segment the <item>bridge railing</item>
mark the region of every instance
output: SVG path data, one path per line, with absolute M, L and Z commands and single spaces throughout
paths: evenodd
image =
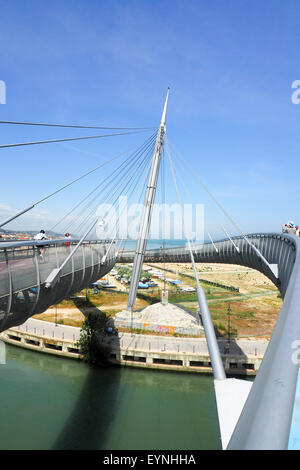
M 107 240 L 85 240 L 62 269 L 56 284 L 53 289 L 46 289 L 45 281 L 53 269 L 60 267 L 73 250 L 79 241 L 74 239 L 56 239 L 54 240 L 39 241 L 33 240 L 5 242 L 0 242 L 0 332 L 14 324 L 20 324 L 33 314 L 42 312 L 50 305 L 56 303 L 71 294 L 79 291 L 95 280 L 104 275 L 112 268 L 115 262 L 115 245 Z
M 78 240 L 56 239 L 57 240 L 38 241 L 34 240 L 24 241 L 4 242 L 0 243 L 0 297 L 14 294 L 25 289 L 29 289 L 41 285 L 52 270 L 60 266 L 71 252 L 73 247 L 77 244 Z M 95 241 L 91 240 L 84 242 L 80 248 L 74 255 L 62 270 L 61 277 L 80 271 L 84 273 L 89 268 L 93 269 L 96 264 L 100 266 L 102 258 L 107 251 L 108 241 Z M 109 258 L 114 257 L 114 249 L 110 251 Z

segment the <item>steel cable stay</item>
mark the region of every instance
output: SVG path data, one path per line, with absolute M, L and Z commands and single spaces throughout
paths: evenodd
M 61 265 L 57 268 L 53 269 L 45 281 L 45 287 L 48 288 L 52 287 L 58 280 L 59 278 L 60 273 L 70 260 L 82 244 L 83 242 L 88 236 L 95 227 L 98 222 L 98 217 L 95 217 L 95 218 L 88 227 L 87 229 L 82 236 L 79 241 Z M 136 177 L 136 172 L 135 175 Z
M 181 156 L 178 151 L 175 150 L 174 146 L 172 146 L 173 151 L 176 156 L 184 163 L 185 167 L 190 170 L 189 177 L 191 173 L 195 177 L 202 187 L 208 194 L 225 216 L 240 234 L 246 242 L 253 250 L 256 254 L 270 271 L 272 272 L 274 276 L 278 279 L 278 265 L 270 264 L 254 244 L 250 242 L 250 241 L 239 226 L 229 214 L 213 194 L 204 183 L 199 176 L 191 166 L 186 159 Z M 238 248 L 233 242 L 231 238 L 230 238 L 225 229 L 225 233 L 235 248 L 236 249 Z M 221 229 L 224 231 L 224 228 Z
M 140 182 L 140 179 L 144 173 L 146 167 L 148 162 L 146 156 L 140 164 L 138 169 L 132 173 L 131 178 L 130 176 L 129 181 L 126 182 L 126 188 L 122 187 L 122 193 L 124 194 L 118 194 L 118 199 L 122 195 L 131 197 L 132 196 L 134 191 L 136 191 L 138 183 Z M 119 213 L 125 208 L 124 205 L 122 205 L 118 204 L 119 209 Z M 112 218 L 108 217 L 107 221 L 108 221 Z M 116 198 L 114 202 L 118 202 Z M 132 188 L 133 186 L 133 190 L 130 192 Z M 114 203 L 111 204 L 114 206 Z M 115 225 L 114 228 L 116 228 Z
M 111 187 L 109 186 L 115 187 L 115 179 L 120 175 L 122 175 L 122 171 L 125 171 L 124 168 L 119 167 L 99 184 L 84 198 L 83 198 L 81 202 L 74 207 L 77 208 L 89 198 L 93 194 L 97 191 L 93 198 L 88 201 L 83 208 L 81 208 L 77 215 L 73 217 L 73 221 L 67 223 L 70 225 L 70 223 L 72 227 L 81 225 L 82 221 L 87 219 L 88 215 L 86 215 L 86 211 L 90 208 L 91 204 L 98 199 L 108 197 L 109 193 L 110 195 Z M 104 196 L 103 197 L 104 191 L 108 190 Z M 130 160 L 128 158 L 125 163 L 126 163 Z M 91 213 L 93 212 L 93 208 L 90 212 Z M 62 219 L 65 220 L 65 218 Z
M 141 186 L 140 196 L 137 204 L 139 204 L 145 185 L 147 176 L 150 170 L 149 165 L 149 161 L 145 157 L 144 162 L 139 173 L 136 173 L 136 177 L 133 179 L 132 177 L 131 183 L 126 187 L 126 191 L 124 195 L 126 196 L 128 195 L 128 199 L 126 201 L 122 201 L 124 204 L 122 205 L 118 204 L 118 213 L 121 214 L 124 209 L 126 204 L 131 201 L 133 194 L 139 192 L 139 186 Z M 117 229 L 119 218 L 117 218 L 113 227 L 110 233 L 117 234 Z M 118 239 L 118 242 L 122 243 L 126 242 L 126 239 Z M 128 194 L 130 189 L 131 189 L 129 196 Z M 116 235 L 113 239 L 116 240 Z M 111 218 L 106 219 L 109 221 Z M 142 185 L 140 184 L 142 181 Z M 148 165 L 148 170 L 147 168 Z
M 125 246 L 126 239 L 117 239 L 117 229 L 120 217 L 120 215 L 124 209 L 124 205 L 128 203 L 131 199 L 134 193 L 138 192 L 139 183 L 142 181 L 142 187 L 139 198 L 138 203 L 139 203 L 141 198 L 143 194 L 144 188 L 146 181 L 146 179 L 150 169 L 149 165 L 149 161 L 145 160 L 144 164 L 141 170 L 134 179 L 132 178 L 131 184 L 127 186 L 125 194 L 126 196 L 130 189 L 132 188 L 127 201 L 122 205 L 118 204 L 118 209 L 119 217 L 117 218 L 108 238 L 112 240 L 108 250 L 103 261 L 105 260 L 109 252 L 113 242 L 117 241 L 116 248 L 117 252 Z M 141 178 L 144 173 L 144 179 Z M 110 218 L 108 217 L 107 221 L 109 222 Z M 148 164 L 148 171 L 144 171 L 147 169 Z
M 218 392 L 220 385 L 227 384 L 226 376 L 219 348 L 213 324 L 209 310 L 204 290 L 200 283 L 198 274 L 190 241 L 185 229 L 184 218 L 183 219 L 183 226 L 185 235 L 188 245 L 188 251 L 189 251 L 197 287 L 197 296 L 205 335 L 214 377 L 214 385 L 218 411 L 218 416 L 220 421 L 220 413 L 219 409 L 220 403 L 218 399 Z M 182 216 L 183 218 L 183 207 L 177 183 L 172 159 L 166 140 L 166 147 L 173 180 L 179 204 L 181 206 Z
M 16 121 L 6 121 L 0 120 L 0 124 L 15 125 L 35 126 L 46 127 L 70 128 L 83 129 L 92 129 L 115 130 L 150 130 L 156 128 L 154 127 L 114 127 L 100 126 L 78 125 L 63 124 L 47 123 L 26 122 Z
M 25 213 L 28 212 L 38 205 L 43 202 L 62 191 L 68 187 L 69 187 L 80 180 L 95 172 L 101 168 L 119 158 L 133 148 L 132 146 L 124 151 L 109 159 L 80 176 L 76 178 L 54 191 L 35 202 L 30 205 L 7 219 L 0 223 L 0 228 L 6 225 L 13 220 L 19 217 Z
M 77 209 L 84 201 L 88 199 L 88 197 L 96 191 L 100 186 L 104 184 L 104 182 L 112 175 L 111 173 L 108 177 L 103 180 L 91 191 L 73 207 L 67 214 L 63 215 L 59 221 L 54 224 L 49 230 L 54 230 L 57 226 Z M 136 155 L 134 154 L 139 151 L 140 147 L 134 152 L 134 153 L 129 155 L 124 161 L 121 165 L 120 165 L 114 170 L 113 174 L 121 167 L 127 163 L 132 157 L 132 155 Z M 148 143 L 148 141 L 151 141 L 152 137 L 149 138 L 151 139 L 147 139 L 147 141 L 143 143 L 142 147 Z M 127 150 L 121 154 L 124 155 L 125 152 L 126 154 L 128 150 Z
M 119 217 L 115 219 L 115 223 L 107 238 L 111 240 L 111 242 L 107 251 L 105 255 L 102 260 L 104 263 L 110 251 L 112 244 L 116 242 L 117 241 L 116 245 L 116 249 L 115 256 L 117 256 L 118 252 L 121 248 L 121 244 L 120 242 L 125 240 L 123 240 L 117 239 L 117 227 L 119 222 L 120 216 L 121 210 L 125 209 L 122 207 L 118 206 L 119 212 Z M 129 197 L 136 191 L 136 187 L 134 187 Z M 108 216 L 108 223 L 110 219 Z
M 190 196 L 192 201 L 194 196 L 191 191 L 190 188 L 187 187 L 183 178 L 183 173 L 185 173 L 189 179 L 190 182 L 190 176 L 191 176 L 183 162 L 176 154 L 173 154 L 173 161 L 180 167 L 180 171 L 178 171 L 177 176 L 177 177 L 185 191 Z M 215 247 L 215 245 L 209 232 L 207 232 L 207 234 L 211 241 L 214 246 Z M 195 243 L 191 244 L 194 246 L 194 252 L 195 250 Z M 219 250 L 215 248 L 217 252 Z
M 140 204 L 142 199 L 144 195 L 146 190 L 147 182 L 149 175 L 150 171 L 150 167 L 151 165 L 149 163 L 148 171 L 145 172 L 144 178 L 142 182 L 142 185 L 139 197 L 137 203 Z M 128 239 L 126 238 L 122 239 L 119 239 L 118 242 L 119 243 L 118 248 L 119 250 L 125 248 L 125 244 Z M 134 191 L 134 189 L 133 188 L 132 195 Z M 152 150 L 151 151 L 152 153 Z
M 88 215 L 86 215 L 83 221 L 76 222 L 77 224 L 77 230 L 79 230 L 79 226 L 80 227 L 85 224 L 87 220 L 95 211 L 99 202 L 99 193 L 88 203 L 88 207 L 89 206 L 98 199 L 98 201 L 95 206 L 91 209 Z M 131 163 L 131 164 L 124 169 L 121 170 L 124 171 L 125 177 L 132 168 L 133 168 L 134 171 L 135 166 L 143 156 L 142 152 L 140 156 L 139 154 Z M 101 193 L 101 199 L 107 202 L 107 198 L 108 198 L 111 190 L 109 187 L 110 182 L 106 184 Z M 122 175 L 119 179 L 119 184 L 115 185 L 115 177 L 112 183 L 115 189 L 117 190 L 121 186 L 123 182 L 124 176 Z M 108 188 L 107 193 L 108 194 L 103 196 L 103 192 Z M 79 216 L 86 210 L 87 206 L 85 206 L 85 207 L 81 212 Z M 121 173 L 119 172 L 117 176 Z
M 127 179 L 124 183 L 122 187 L 120 189 L 120 186 L 116 189 L 111 197 L 111 200 L 116 194 L 116 196 L 115 200 L 112 200 L 111 205 L 113 208 L 123 191 L 125 190 L 125 195 L 127 189 L 130 189 L 131 185 L 129 185 L 130 181 L 134 181 L 135 182 L 137 178 L 138 180 L 139 174 L 135 171 L 133 171 L 131 175 L 128 175 Z M 88 217 L 88 221 L 92 217 L 93 217 L 97 207 L 97 205 L 91 212 Z M 80 226 L 78 230 L 80 231 L 81 227 L 86 225 L 87 221 L 83 221 Z M 106 223 L 109 212 L 102 217 L 105 219 Z
M 144 197 L 147 184 L 147 182 L 150 172 L 151 167 L 150 163 L 152 162 L 146 162 L 146 164 L 148 163 L 148 169 L 149 170 L 145 171 L 147 165 L 144 165 L 144 170 L 143 168 L 144 176 L 142 183 L 140 193 L 138 200 L 138 204 L 140 204 L 143 197 Z M 125 239 L 121 239 L 117 240 L 117 253 L 121 250 L 125 248 L 125 244 L 128 239 L 124 238 Z M 132 191 L 129 197 L 131 197 L 134 192 L 137 192 L 135 186 L 134 186 Z M 151 149 L 150 154 L 151 155 L 153 151 L 153 149 Z M 140 179 L 139 177 L 138 180 Z
M 102 186 L 107 179 L 112 177 L 112 174 L 110 174 L 109 177 L 105 178 L 105 180 L 103 180 L 94 188 L 83 198 L 66 214 L 62 216 L 56 224 L 49 229 L 51 231 L 59 225 L 62 221 L 66 221 L 67 218 L 81 205 L 93 194 Z M 130 159 L 130 157 L 128 157 L 122 165 Z M 68 224 L 72 224 L 72 222 L 68 222 Z
M 151 146 L 152 138 L 149 142 L 149 139 L 146 144 L 141 147 L 138 151 L 133 154 L 133 159 L 132 155 L 123 163 L 125 164 L 132 158 L 132 162 L 130 163 L 129 167 L 125 166 L 125 168 L 121 168 L 124 166 L 123 164 L 113 172 L 113 175 L 109 175 L 106 179 L 107 183 L 101 191 L 101 193 L 100 192 L 100 191 L 91 199 L 79 213 L 77 216 L 77 220 L 74 224 L 81 225 L 80 218 L 86 211 L 90 206 L 93 202 L 99 198 L 99 194 L 102 194 L 108 187 L 111 182 L 109 181 L 113 176 L 113 184 L 115 187 L 115 180 L 119 181 L 121 182 L 117 184 L 121 184 L 122 180 L 122 176 L 123 177 L 121 172 L 128 171 L 131 167 L 138 159 L 143 152 L 145 147 L 147 148 L 150 144 Z M 87 217 L 86 215 L 84 221 Z M 118 176 L 121 175 L 120 177 Z M 109 190 L 108 193 L 109 195 Z M 79 217 L 79 222 L 78 220 Z
M 198 274 L 195 263 L 190 240 L 187 234 L 184 219 L 183 205 L 178 187 L 174 168 L 172 159 L 168 145 L 168 141 L 166 141 L 166 151 L 168 156 L 171 173 L 177 196 L 178 202 L 181 208 L 182 216 L 182 221 L 184 233 L 187 242 L 197 287 L 197 294 L 200 311 L 208 348 L 212 365 L 213 372 L 215 380 L 224 380 L 226 377 L 216 337 L 213 324 L 209 310 L 204 290 L 200 284 Z
M 121 185 L 123 180 L 126 175 L 131 169 L 143 156 L 145 150 L 143 147 L 139 153 L 134 156 L 133 160 L 130 164 L 130 165 L 125 167 L 125 169 L 122 168 L 117 174 L 114 179 L 112 183 L 113 183 L 114 188 L 116 188 Z M 99 195 L 97 194 L 90 202 L 89 204 L 85 206 L 85 207 L 80 213 L 78 216 L 79 218 L 86 211 L 87 207 L 88 206 L 89 206 L 98 199 L 99 199 Z M 108 189 L 107 194 L 107 196 L 103 197 L 103 191 L 107 189 L 109 182 L 102 191 L 101 198 L 105 201 L 108 196 L 109 198 L 110 190 L 111 189 Z M 90 215 L 96 209 L 96 205 L 90 212 Z M 148 146 L 147 144 L 146 151 L 152 143 L 152 140 Z M 115 180 L 119 181 L 118 182 L 116 187 Z M 89 216 L 85 216 L 84 220 L 86 220 L 86 218 L 90 216 L 88 215 Z M 82 222 L 79 222 L 79 225 L 82 225 Z M 121 175 L 121 171 L 123 172 Z
M 179 171 L 177 173 L 177 177 L 185 191 L 189 196 L 191 199 L 191 201 L 194 197 L 191 190 L 186 184 L 183 177 L 183 175 L 184 171 L 189 178 L 190 178 L 190 174 L 189 174 L 187 169 L 186 168 L 183 164 L 181 160 L 173 153 L 173 162 L 176 162 L 177 166 L 178 164 L 178 169 L 180 165 L 180 167 Z
M 87 140 L 92 139 L 97 139 L 109 137 L 128 135 L 137 134 L 145 132 L 147 132 L 150 130 L 138 130 L 140 131 L 135 131 L 119 133 L 109 134 L 104 134 L 92 136 L 77 137 L 69 138 L 58 139 L 48 140 L 36 141 L 28 142 L 24 142 L 9 144 L 1 144 L 0 146 L 0 150 L 4 148 L 9 148 L 25 146 L 34 145 L 35 145 L 64 142 L 73 141 Z
M 112 195 L 111 194 L 109 198 L 105 194 L 105 196 L 101 198 L 107 203 L 112 200 L 116 193 L 118 198 L 120 193 L 125 190 L 126 187 L 129 181 L 134 177 L 136 177 L 136 172 L 137 170 L 140 166 L 148 157 L 149 151 L 145 156 L 141 155 L 138 159 L 133 162 L 129 168 L 130 172 L 132 173 L 128 172 L 128 167 L 127 169 L 125 179 L 121 179 L 121 181 L 117 186 L 115 190 Z M 87 221 L 92 217 L 96 210 L 99 203 L 98 201 L 97 203 L 86 217 L 83 222 L 80 223 L 80 225 L 77 229 L 79 232 L 82 227 L 86 225 Z M 108 194 L 110 190 L 110 188 L 109 187 Z
M 244 236 L 244 234 L 242 230 L 225 209 L 213 194 L 204 183 L 200 178 L 199 176 L 188 163 L 179 153 L 179 152 L 175 150 L 174 146 L 169 142 L 170 147 L 173 151 L 173 155 L 176 159 L 176 161 L 182 165 L 181 167 L 187 174 L 190 178 L 191 174 L 195 177 L 205 191 L 211 198 L 223 213 L 226 217 L 241 235 Z
M 177 181 L 179 181 L 182 187 L 188 196 L 189 195 L 191 198 L 192 201 L 193 197 L 191 190 L 187 187 L 187 186 L 184 181 L 183 177 L 180 171 L 177 171 L 177 173 L 176 177 Z M 194 245 L 195 244 L 191 242 L 191 239 L 190 241 L 190 242 L 193 248 Z M 175 161 L 174 154 L 173 156 L 173 162 Z M 166 139 L 166 141 L 168 144 L 167 140 L 167 136 Z
M 173 161 L 174 163 L 175 161 L 178 166 L 179 170 L 177 172 L 177 179 L 180 183 L 186 194 L 190 197 L 192 202 L 195 195 L 194 194 L 193 195 L 191 190 L 186 184 L 183 177 L 183 173 L 186 173 L 189 179 L 188 181 L 190 182 L 190 175 L 188 171 L 182 161 L 174 154 L 173 155 Z M 196 249 L 198 242 L 196 245 L 196 239 L 195 242 L 191 242 L 192 249 L 196 254 Z M 167 142 L 169 146 L 170 144 L 166 136 L 166 142 Z M 210 235 L 207 231 L 207 233 L 210 238 Z M 215 246 L 214 242 L 212 242 L 214 246 Z M 218 252 L 217 248 L 216 251 Z

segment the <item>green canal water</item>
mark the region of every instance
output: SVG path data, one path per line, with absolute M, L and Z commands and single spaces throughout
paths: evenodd
M 7 345 L 6 350 L 6 365 L 0 365 L 1 384 L 0 389 L 0 449 L 90 449 L 115 450 L 162 449 L 166 450 L 193 449 L 220 449 L 220 441 L 212 377 L 194 374 L 115 367 L 107 368 L 94 368 L 80 362 L 38 353 Z

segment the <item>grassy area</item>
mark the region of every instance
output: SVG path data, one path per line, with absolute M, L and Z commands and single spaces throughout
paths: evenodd
M 261 274 L 243 267 L 214 265 L 214 266 L 201 266 L 201 276 L 208 274 L 210 280 L 242 287 L 242 292 L 230 291 L 224 288 L 202 283 L 206 295 L 214 324 L 219 335 L 228 335 L 228 304 L 231 308 L 231 332 L 240 335 L 271 335 L 282 304 L 282 300 L 278 290 L 274 287 L 270 281 Z M 96 295 L 92 289 L 87 289 L 87 301 L 85 290 L 79 293 L 73 298 L 67 299 L 36 317 L 50 321 L 59 321 L 76 326 L 81 326 L 87 312 L 96 311 L 102 312 L 109 317 L 126 308 L 127 304 L 128 293 L 124 291 L 99 289 Z M 183 306 L 196 313 L 198 309 L 198 305 L 196 292 L 182 292 L 176 286 L 168 285 L 168 294 L 169 302 Z M 150 289 L 139 289 L 136 305 L 136 309 L 141 309 L 161 300 L 161 290 L 163 283 L 158 279 L 158 286 Z M 179 264 L 168 266 L 169 270 L 186 285 L 196 287 L 195 281 L 190 277 L 191 271 L 190 267 Z M 178 274 L 179 268 L 181 272 L 186 270 L 188 275 Z M 163 268 L 157 265 L 158 270 Z

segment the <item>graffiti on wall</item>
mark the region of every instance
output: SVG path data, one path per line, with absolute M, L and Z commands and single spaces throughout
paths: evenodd
M 157 325 L 148 323 L 144 323 L 144 329 L 158 332 L 165 333 L 169 333 L 174 334 L 175 330 L 174 326 L 162 325 Z

